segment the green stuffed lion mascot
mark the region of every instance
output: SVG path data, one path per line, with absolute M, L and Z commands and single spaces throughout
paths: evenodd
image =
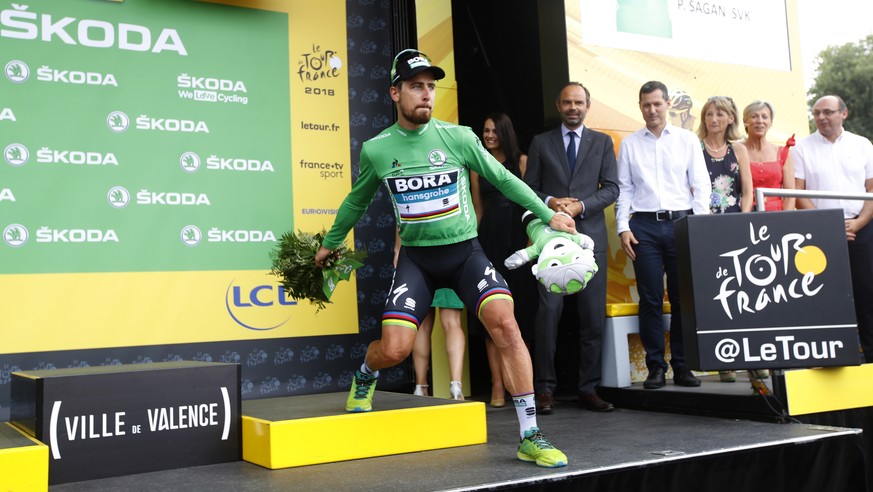
M 584 289 L 591 278 L 598 270 L 593 251 L 594 243 L 590 237 L 582 233 L 572 234 L 554 230 L 537 218 L 529 210 L 522 216 L 522 222 L 526 224 L 526 232 L 532 243 L 526 248 L 518 250 L 507 258 L 504 263 L 508 269 L 516 269 L 534 259 L 539 259 L 532 267 L 532 272 L 540 283 L 544 285 L 549 292 L 564 295 L 574 294 Z

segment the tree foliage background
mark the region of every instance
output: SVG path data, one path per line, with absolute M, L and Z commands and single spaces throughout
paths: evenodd
M 849 115 L 843 127 L 849 131 L 873 139 L 873 34 L 859 41 L 838 46 L 829 46 L 818 55 L 818 74 L 808 94 L 810 106 L 823 95 L 837 95 L 843 98 L 849 108 Z M 811 132 L 815 130 L 814 122 L 810 121 Z

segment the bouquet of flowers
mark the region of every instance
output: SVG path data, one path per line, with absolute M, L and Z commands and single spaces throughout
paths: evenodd
M 295 234 L 288 232 L 282 235 L 275 250 L 271 253 L 272 265 L 271 273 L 277 276 L 286 293 L 291 297 L 298 300 L 305 299 L 318 306 L 316 313 L 325 307 L 340 280 L 349 280 L 353 270 L 363 265 L 366 252 L 352 250 L 343 243 L 324 261 L 324 268 L 319 268 L 314 262 L 315 254 L 319 249 L 326 233 L 323 229 L 320 233 L 312 234 L 299 231 Z

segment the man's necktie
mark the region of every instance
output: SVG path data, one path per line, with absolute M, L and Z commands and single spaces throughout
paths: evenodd
M 569 143 L 567 147 L 567 156 L 570 174 L 572 176 L 575 167 L 576 155 L 576 146 L 575 139 L 576 135 L 575 132 L 568 132 L 569 139 Z

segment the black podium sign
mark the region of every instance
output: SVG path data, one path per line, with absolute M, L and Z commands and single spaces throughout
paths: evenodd
M 55 484 L 168 469 L 241 460 L 241 433 L 240 366 L 235 364 L 180 361 L 143 364 L 13 372 L 11 420 L 48 446 L 50 450 L 49 483 Z
M 859 365 L 859 347 L 843 216 L 840 210 L 795 211 L 689 216 L 678 221 L 675 230 L 680 282 L 681 312 L 686 357 L 689 365 L 696 370 L 722 370 Z

